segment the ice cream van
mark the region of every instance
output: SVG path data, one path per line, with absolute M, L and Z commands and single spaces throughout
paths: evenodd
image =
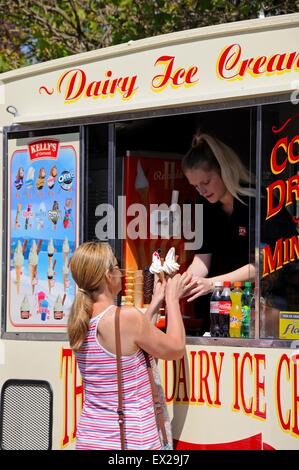
M 77 425 L 84 399 L 82 382 L 67 336 L 67 319 L 77 289 L 68 269 L 71 256 L 79 242 L 94 239 L 109 241 L 125 270 L 145 273 L 155 251 L 165 254 L 172 246 L 176 250 L 181 271 L 188 268 L 196 251 L 206 241 L 189 222 L 194 219 L 197 227 L 202 228 L 201 212 L 195 213 L 196 193 L 183 174 L 181 163 L 198 128 L 204 129 L 232 148 L 254 177 L 255 203 L 249 220 L 239 226 L 238 236 L 250 235 L 254 248 L 255 286 L 255 306 L 250 319 L 255 324 L 252 337 L 212 337 L 208 325 L 210 311 L 204 314 L 195 302 L 183 302 L 182 311 L 187 335 L 185 356 L 179 361 L 158 361 L 172 427 L 175 450 L 204 449 L 299 449 L 299 233 L 288 236 L 279 224 L 279 214 L 287 210 L 298 233 L 299 225 L 299 13 L 194 29 L 122 44 L 26 67 L 0 75 L 1 183 L 2 272 L 0 363 L 0 447 L 5 450 L 74 449 Z M 148 301 L 148 283 L 138 299 L 128 281 L 118 302 L 135 304 L 142 309 Z M 136 203 L 143 204 L 145 210 L 142 221 L 143 236 L 133 237 L 129 230 L 136 221 L 131 207 Z M 263 244 L 262 233 L 268 219 L 273 221 L 273 245 Z M 216 218 L 214 236 L 223 237 L 222 222 Z M 161 314 L 158 327 L 165 328 L 168 316 Z M 260 210 L 264 201 L 267 209 L 266 217 Z

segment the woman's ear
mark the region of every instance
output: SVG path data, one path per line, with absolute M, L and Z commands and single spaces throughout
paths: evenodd
M 108 269 L 105 273 L 105 280 L 108 285 L 110 285 L 112 281 L 112 278 L 111 273 Z

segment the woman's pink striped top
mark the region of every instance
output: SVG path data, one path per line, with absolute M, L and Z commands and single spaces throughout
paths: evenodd
M 118 390 L 116 360 L 116 356 L 103 348 L 97 338 L 97 326 L 103 315 L 113 306 L 110 306 L 102 313 L 91 319 L 88 332 L 85 340 L 79 351 L 75 353 L 78 364 L 83 381 L 84 391 L 84 404 L 77 430 L 76 450 L 117 450 L 121 449 L 117 409 L 118 405 Z M 128 356 L 122 356 L 122 377 L 123 405 L 125 420 L 125 448 L 136 450 L 152 449 L 159 450 L 161 446 L 157 428 L 153 405 L 152 393 L 145 361 L 142 351 L 138 350 L 135 354 Z

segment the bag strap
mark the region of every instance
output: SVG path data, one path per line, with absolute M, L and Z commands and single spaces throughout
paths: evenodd
M 118 407 L 117 411 L 118 415 L 118 420 L 120 431 L 121 450 L 125 450 L 124 437 L 124 415 L 123 411 L 122 388 L 122 382 L 121 359 L 121 352 L 120 329 L 120 307 L 117 307 L 115 314 L 115 335 L 116 353 L 117 367 L 118 389 Z
M 148 353 L 143 350 L 143 352 L 145 359 L 152 391 L 154 406 L 155 413 L 158 426 L 158 427 L 161 431 L 162 435 L 163 445 L 167 445 L 168 441 L 165 426 L 162 406 L 159 399 L 158 390 L 156 383 L 154 379 L 153 372 L 151 364 Z

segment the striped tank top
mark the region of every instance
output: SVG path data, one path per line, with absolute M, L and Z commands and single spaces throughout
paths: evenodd
M 121 448 L 117 409 L 118 405 L 118 390 L 116 356 L 103 348 L 100 344 L 97 337 L 98 324 L 105 313 L 113 306 L 111 305 L 104 311 L 90 320 L 87 336 L 79 351 L 75 352 L 76 358 L 83 381 L 84 393 L 84 405 L 77 429 L 76 450 L 117 450 Z M 125 442 L 125 449 L 140 450 L 148 449 L 157 450 L 161 449 L 161 443 L 159 437 L 153 405 L 152 393 L 143 352 L 139 349 L 135 354 L 128 356 L 122 356 L 121 360 L 122 370 L 122 382 Z

